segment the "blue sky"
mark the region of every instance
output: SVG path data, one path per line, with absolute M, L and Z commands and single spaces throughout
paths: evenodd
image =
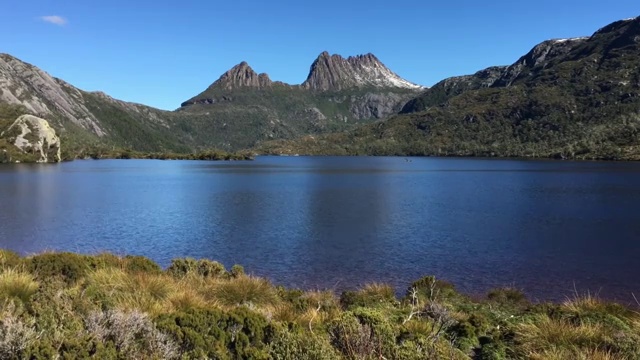
M 395 72 L 410 81 L 429 86 L 446 77 L 471 73 L 491 65 L 510 64 L 536 44 L 547 39 L 590 35 L 599 28 L 613 21 L 640 15 L 640 3 L 636 0 L 619 0 L 612 2 L 589 0 L 540 0 L 532 2 L 498 0 L 489 2 L 466 0 L 432 1 L 331 0 L 310 2 L 297 0 L 203 1 L 138 0 L 134 1 L 5 0 L 0 13 L 0 52 L 9 53 L 85 90 L 101 90 L 116 98 L 171 110 L 179 107 L 181 102 L 199 93 L 235 64 L 245 60 L 258 72 L 267 72 L 272 79 L 294 84 L 303 82 L 313 61 L 323 50 L 347 56 L 371 52 Z

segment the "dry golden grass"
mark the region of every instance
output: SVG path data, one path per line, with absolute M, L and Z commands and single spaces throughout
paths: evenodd
M 280 300 L 278 297 L 275 289 L 269 281 L 265 279 L 245 275 L 232 279 L 222 280 L 213 284 L 211 296 L 223 305 L 232 306 L 247 304 L 251 304 L 258 307 L 263 306 L 276 305 Z
M 614 354 L 609 351 L 596 349 L 588 350 L 581 350 L 576 348 L 570 349 L 560 349 L 556 348 L 554 349 L 546 350 L 539 353 L 532 353 L 528 355 L 528 358 L 532 360 L 633 360 L 631 358 Z
M 266 308 L 261 311 L 260 312 L 268 319 L 289 324 L 290 323 L 294 323 L 298 321 L 300 317 L 300 315 L 293 305 L 287 303 L 284 303 L 273 306 L 272 308 Z
M 562 304 L 563 309 L 575 315 L 579 316 L 589 314 L 606 314 L 616 316 L 623 319 L 638 319 L 640 314 L 639 314 L 626 307 L 616 303 L 605 301 L 588 293 L 583 295 L 577 295 L 572 298 L 566 300 Z
M 382 302 L 383 301 L 394 301 L 396 297 L 395 290 L 391 285 L 382 283 L 369 283 L 362 287 L 360 291 L 363 295 L 373 299 L 378 299 Z
M 31 274 L 18 270 L 9 268 L 0 272 L 0 299 L 18 299 L 26 303 L 35 293 L 38 289 L 39 285 Z
M 177 310 L 199 309 L 206 308 L 216 308 L 217 304 L 214 302 L 205 300 L 198 292 L 193 289 L 186 287 L 182 287 L 177 291 L 173 292 L 170 296 L 168 300 L 172 307 Z
M 552 319 L 544 314 L 536 318 L 533 322 L 521 324 L 516 327 L 516 337 L 522 351 L 529 354 L 549 354 L 558 353 L 565 354 L 569 351 L 576 354 L 597 354 L 597 356 L 605 356 L 599 350 L 607 343 L 611 335 L 606 327 L 600 324 L 582 323 L 577 324 L 564 320 Z M 613 356 L 609 354 L 606 356 Z
M 129 311 L 138 309 L 151 314 L 157 314 L 167 310 L 160 299 L 156 296 L 150 295 L 148 291 L 150 287 L 156 293 L 161 293 L 161 290 L 155 289 L 155 286 L 160 286 L 164 289 L 171 285 L 160 284 L 152 275 L 141 275 L 133 276 L 118 268 L 112 267 L 107 267 L 90 272 L 87 276 L 86 285 L 89 293 L 98 298 L 106 297 L 115 307 Z

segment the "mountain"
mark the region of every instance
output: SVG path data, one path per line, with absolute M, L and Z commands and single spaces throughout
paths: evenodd
M 613 22 L 585 38 L 548 40 L 536 46 L 510 66 L 491 67 L 471 75 L 445 79 L 407 103 L 402 110 L 404 114 L 342 133 L 312 138 L 306 137 L 293 142 L 273 142 L 262 146 L 262 151 L 270 153 L 313 153 L 400 155 L 509 156 L 516 157 L 546 157 L 592 159 L 640 159 L 640 17 Z
M 63 157 L 81 156 L 88 151 L 122 148 L 144 151 L 169 151 L 184 152 L 212 148 L 235 150 L 252 147 L 263 141 L 274 139 L 290 139 L 307 134 L 318 134 L 345 129 L 397 113 L 406 102 L 417 94 L 422 88 L 402 79 L 387 68 L 372 54 L 346 58 L 322 53 L 312 66 L 307 81 L 301 85 L 290 85 L 271 80 L 267 74 L 257 74 L 246 62 L 242 62 L 226 72 L 202 93 L 186 101 L 175 111 L 164 111 L 143 105 L 116 100 L 101 92 L 86 92 L 8 54 L 0 54 L 0 106 L 0 124 L 7 124 L 23 114 L 31 114 L 47 120 L 55 129 L 65 145 Z M 328 81 L 339 86 L 315 87 Z M 329 60 L 325 67 L 318 62 L 325 58 Z
M 381 88 L 400 88 L 416 90 L 422 89 L 423 87 L 403 79 L 389 69 L 371 53 L 365 55 L 353 56 L 346 59 L 339 55 L 330 55 L 326 51 L 321 53 L 311 66 L 310 72 L 306 80 L 301 86 L 306 89 L 322 91 L 339 91 L 345 89 L 362 87 Z
M 264 141 L 275 139 L 292 139 L 301 135 L 326 133 L 348 129 L 354 126 L 396 114 L 408 100 L 416 96 L 423 88 L 401 78 L 390 70 L 372 54 L 356 56 L 346 58 L 322 52 L 312 64 L 306 81 L 298 86 L 271 80 L 267 74 L 258 74 L 244 61 L 225 73 L 201 93 L 182 103 L 178 113 L 193 116 L 206 117 L 218 125 L 217 134 L 222 137 L 217 143 L 222 149 L 232 149 L 240 147 L 253 147 Z
M 46 119 L 55 129 L 65 144 L 64 157 L 73 157 L 77 153 L 98 147 L 108 148 L 112 147 L 133 148 L 144 151 L 186 151 L 190 148 L 185 139 L 179 139 L 171 128 L 174 121 L 170 113 L 142 105 L 116 100 L 100 92 L 89 92 L 78 89 L 64 81 L 56 78 L 36 67 L 7 54 L 0 54 L 0 105 L 0 120 L 15 120 L 18 115 L 29 114 Z

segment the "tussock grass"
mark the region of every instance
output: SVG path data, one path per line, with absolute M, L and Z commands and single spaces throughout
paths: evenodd
M 360 291 L 363 296 L 373 299 L 382 303 L 387 302 L 392 302 L 396 301 L 395 289 L 391 285 L 382 283 L 369 283 L 364 286 Z
M 25 303 L 29 302 L 30 298 L 35 294 L 38 289 L 39 285 L 31 274 L 23 271 L 10 268 L 0 272 L 0 299 L 8 300 L 9 299 L 17 299 Z
M 528 358 L 532 360 L 609 360 L 632 360 L 634 359 L 624 356 L 616 355 L 609 351 L 603 350 L 581 350 L 576 348 L 570 349 L 557 349 L 546 350 L 540 353 L 532 353 L 528 355 Z
M 172 308 L 176 310 L 186 311 L 190 309 L 216 308 L 215 302 L 207 301 L 196 291 L 187 287 L 183 287 L 174 292 L 169 296 L 168 300 Z
M 603 340 L 607 335 L 606 330 L 602 325 L 581 323 L 576 325 L 566 320 L 555 320 L 545 315 L 539 317 L 532 322 L 518 326 L 516 334 L 521 341 L 523 350 L 530 352 L 542 351 L 559 347 L 566 348 L 576 345 L 582 347 L 597 348 L 605 344 Z
M 275 289 L 268 280 L 246 275 L 230 280 L 220 281 L 213 289 L 213 293 L 216 299 L 222 304 L 227 306 L 231 306 L 247 304 L 258 305 L 275 305 L 279 300 Z

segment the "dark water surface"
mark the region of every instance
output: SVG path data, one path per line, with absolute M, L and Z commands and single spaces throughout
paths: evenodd
M 431 274 L 454 282 L 460 290 L 477 294 L 493 287 L 511 285 L 523 289 L 534 299 L 563 299 L 576 289 L 628 301 L 633 291 L 640 296 L 640 163 L 524 161 L 470 159 L 344 157 L 261 157 L 252 162 L 221 162 L 126 160 L 80 161 L 55 165 L 9 165 L 0 167 L 0 246 L 26 254 L 52 249 L 92 253 L 102 251 L 149 256 L 166 267 L 171 258 L 187 256 L 213 258 L 229 266 L 239 262 L 250 272 L 271 278 L 275 283 L 306 288 L 331 288 L 342 289 L 373 281 L 389 282 L 401 289 L 422 275 Z

